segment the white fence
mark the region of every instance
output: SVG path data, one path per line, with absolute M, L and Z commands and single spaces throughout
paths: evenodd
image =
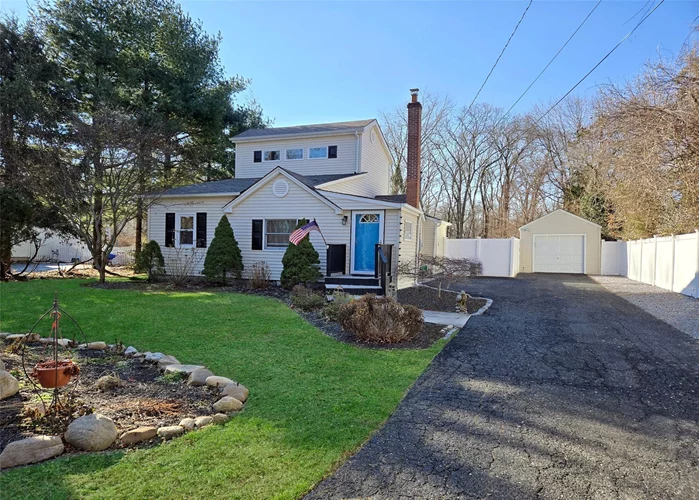
M 56 235 L 43 238 L 37 254 L 34 260 L 37 262 L 72 262 L 76 260 L 80 262 L 91 259 L 91 255 L 87 247 L 77 239 L 73 238 L 68 238 Z M 111 260 L 112 264 L 120 266 L 132 264 L 134 260 L 135 246 L 127 246 L 123 247 L 114 247 L 111 253 L 116 257 Z M 12 258 L 16 261 L 25 261 L 29 259 L 34 255 L 35 249 L 34 245 L 30 242 L 25 242 L 12 248 Z
M 519 248 L 520 242 L 518 238 L 502 239 L 446 239 L 445 257 L 453 258 L 469 258 L 478 260 L 482 263 L 484 276 L 516 277 L 519 267 Z
M 622 275 L 630 279 L 697 298 L 699 298 L 699 230 L 694 233 L 665 237 L 656 237 L 648 239 L 630 241 L 602 242 L 602 275 Z

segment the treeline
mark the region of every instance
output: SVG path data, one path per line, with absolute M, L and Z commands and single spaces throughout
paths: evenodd
M 226 77 L 219 59 L 220 36 L 208 35 L 200 24 L 190 18 L 174 0 L 58 0 L 38 5 L 26 23 L 11 17 L 0 20 L 0 275 L 6 280 L 10 275 L 11 246 L 37 237 L 36 229 L 60 230 L 79 238 L 88 246 L 103 281 L 107 258 L 127 223 L 136 220 L 136 246 L 139 251 L 147 200 L 143 195 L 172 185 L 232 177 L 235 157 L 229 138 L 247 128 L 265 126 L 261 109 L 255 102 L 237 103 L 236 98 L 250 83 L 242 77 Z
M 559 207 L 603 225 L 603 237 L 628 239 L 694 231 L 699 225 L 699 56 L 696 43 L 674 61 L 658 61 L 648 65 L 630 83 L 603 85 L 594 99 L 569 98 L 550 110 L 548 106 L 539 106 L 524 114 L 512 116 L 493 106 L 478 104 L 468 108 L 458 108 L 450 98 L 431 95 L 423 96 L 422 203 L 427 213 L 438 215 L 452 222 L 450 237 L 458 238 L 518 236 L 518 227 Z M 384 131 L 398 166 L 393 178 L 393 192 L 402 192 L 407 149 L 405 111 L 401 109 L 383 115 Z

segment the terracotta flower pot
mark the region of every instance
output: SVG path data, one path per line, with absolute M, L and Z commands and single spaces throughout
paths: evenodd
M 79 373 L 79 367 L 70 360 L 59 360 L 57 363 L 52 360 L 36 364 L 31 375 L 38 379 L 40 385 L 45 388 L 57 388 L 62 387 L 68 384 L 72 376 Z

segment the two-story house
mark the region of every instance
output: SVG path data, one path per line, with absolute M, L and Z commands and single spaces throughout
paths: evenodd
M 378 280 L 374 282 L 378 259 L 388 256 L 395 281 L 398 261 L 414 261 L 419 253 L 443 255 L 448 223 L 425 215 L 420 208 L 420 140 L 421 108 L 415 88 L 409 105 L 407 193 L 389 196 L 393 159 L 378 122 L 374 119 L 347 122 L 249 130 L 233 137 L 236 147 L 236 178 L 175 188 L 160 194 L 148 212 L 148 237 L 161 245 L 166 261 L 170 261 L 184 250 L 195 256 L 194 274 L 200 274 L 205 254 L 221 216 L 226 214 L 241 250 L 245 268 L 249 270 L 253 262 L 264 261 L 270 267 L 272 280 L 279 280 L 282 269 L 282 258 L 298 219 L 316 220 L 322 233 L 311 232 L 309 238 L 320 255 L 321 267 L 328 289 L 340 284 L 347 290 L 380 292 Z M 376 244 L 382 244 L 383 253 L 377 252 Z

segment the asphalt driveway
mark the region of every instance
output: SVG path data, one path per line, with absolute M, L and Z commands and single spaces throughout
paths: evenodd
M 470 293 L 495 299 L 486 315 L 472 318 L 465 328 L 448 344 L 414 386 L 384 427 L 334 474 L 319 485 L 307 498 L 606 498 L 699 498 L 699 342 L 606 290 L 587 277 L 567 275 L 530 275 L 515 279 L 477 279 L 464 286 Z

